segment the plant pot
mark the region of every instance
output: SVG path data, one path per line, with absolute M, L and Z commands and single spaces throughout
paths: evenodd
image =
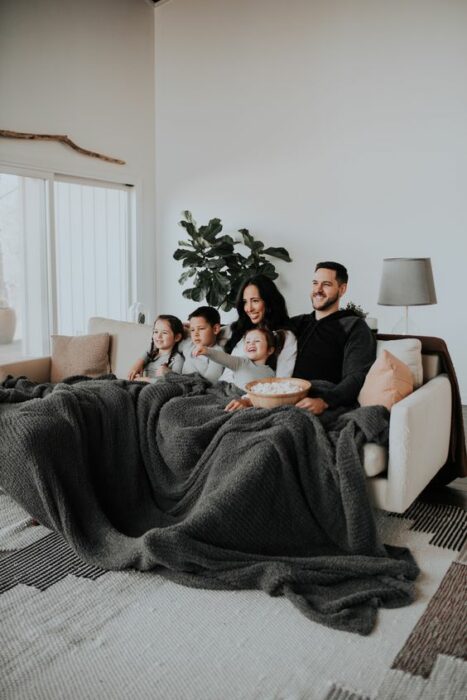
M 14 309 L 10 307 L 0 307 L 0 344 L 7 344 L 12 343 L 14 335 L 16 326 L 16 315 Z

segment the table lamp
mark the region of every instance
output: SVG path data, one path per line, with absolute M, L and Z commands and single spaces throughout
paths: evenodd
M 409 334 L 409 324 L 408 307 L 416 305 L 429 305 L 437 303 L 436 295 L 430 258 L 384 258 L 378 302 L 379 305 L 398 306 L 405 307 L 405 316 L 392 331 L 404 334 Z

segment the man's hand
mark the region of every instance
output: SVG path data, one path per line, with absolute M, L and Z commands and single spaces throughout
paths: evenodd
M 240 398 L 238 399 L 234 399 L 227 404 L 224 410 L 227 411 L 232 412 L 232 411 L 251 407 L 252 405 L 251 401 L 247 398 Z
M 142 375 L 144 367 L 144 360 L 142 359 L 138 359 L 134 364 L 129 371 L 128 376 L 128 380 L 133 380 L 137 379 L 137 375 Z
M 328 408 L 328 404 L 324 400 L 320 398 L 304 398 L 295 405 L 296 407 L 305 409 L 309 411 L 315 415 L 321 415 Z

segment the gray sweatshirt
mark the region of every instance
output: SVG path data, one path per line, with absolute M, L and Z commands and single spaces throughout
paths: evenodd
M 214 383 L 218 381 L 223 371 L 222 366 L 205 355 L 201 355 L 196 357 L 192 357 L 192 352 L 196 346 L 189 338 L 179 344 L 179 348 L 184 357 L 184 361 L 182 374 L 198 373 L 210 382 Z M 216 345 L 209 349 L 222 351 L 220 345 Z
M 151 379 L 152 384 L 160 378 L 156 374 L 156 370 L 168 362 L 169 354 L 159 354 L 155 359 L 151 361 L 147 359 L 147 354 L 146 357 L 143 375 Z M 171 361 L 169 369 L 174 372 L 181 373 L 183 365 L 183 356 L 178 352 L 176 352 Z
M 226 368 L 220 378 L 220 381 L 225 381 L 233 383 L 240 388 L 245 390 L 245 385 L 252 380 L 266 378 L 275 376 L 274 370 L 267 365 L 257 364 L 248 358 L 240 357 L 231 355 L 223 351 L 212 348 L 207 348 L 207 357 Z

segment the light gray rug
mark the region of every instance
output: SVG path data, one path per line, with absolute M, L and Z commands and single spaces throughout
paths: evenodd
M 423 572 L 417 581 L 417 600 L 410 607 L 380 611 L 376 629 L 368 638 L 333 630 L 308 621 L 283 598 L 271 598 L 259 591 L 206 591 L 182 587 L 150 572 L 105 572 L 81 563 L 59 537 L 40 526 L 33 527 L 28 516 L 5 495 L 0 493 L 0 697 L 4 700 L 101 698 L 105 699 L 224 700 L 234 699 L 333 700 L 409 700 L 464 699 L 467 695 L 467 664 L 460 657 L 463 653 L 460 636 L 466 627 L 465 610 L 466 568 L 460 555 L 467 517 L 458 507 L 415 505 L 403 518 L 380 513 L 377 521 L 385 543 L 409 546 Z

